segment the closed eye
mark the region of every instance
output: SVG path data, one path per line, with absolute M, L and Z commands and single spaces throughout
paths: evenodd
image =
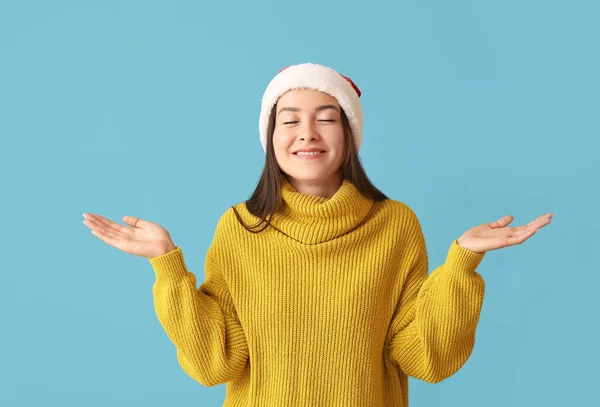
M 285 122 L 282 124 L 291 124 L 299 122 L 297 121 L 293 121 L 289 122 Z M 328 122 L 335 122 L 335 120 L 319 120 L 317 121 Z

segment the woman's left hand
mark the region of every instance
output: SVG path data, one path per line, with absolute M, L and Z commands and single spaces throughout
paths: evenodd
M 555 215 L 552 212 L 541 216 L 524 226 L 510 227 L 505 227 L 514 219 L 512 215 L 505 216 L 494 222 L 490 223 L 482 224 L 466 231 L 457 241 L 459 245 L 472 251 L 478 253 L 484 253 L 488 251 L 497 249 L 522 243 L 534 234 L 541 228 L 551 222 L 551 218 Z

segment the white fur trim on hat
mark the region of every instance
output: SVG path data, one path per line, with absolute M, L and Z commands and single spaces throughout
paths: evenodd
M 336 98 L 347 117 L 351 127 L 357 151 L 359 150 L 362 140 L 363 115 L 359 96 L 349 81 L 333 69 L 322 65 L 310 63 L 305 63 L 296 65 L 292 65 L 277 74 L 271 81 L 267 87 L 262 98 L 259 122 L 260 141 L 266 153 L 267 129 L 271 110 L 281 95 L 292 89 L 310 89 L 325 92 Z

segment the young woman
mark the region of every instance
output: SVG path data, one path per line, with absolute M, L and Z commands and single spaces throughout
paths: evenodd
M 195 275 L 186 268 L 181 248 L 175 245 L 166 230 L 155 223 L 128 216 L 122 219 L 132 227 L 122 226 L 98 215 L 84 214 L 86 224 L 99 239 L 125 252 L 148 258 L 157 276 L 153 289 L 157 317 L 175 346 L 178 362 L 188 375 L 207 387 L 227 382 L 225 406 L 408 406 L 408 375 L 434 384 L 456 373 L 471 355 L 484 295 L 484 281 L 476 270 L 486 251 L 522 243 L 550 221 L 552 213 L 543 215 L 524 226 L 508 227 L 512 216 L 474 227 L 451 243 L 445 262 L 428 275 L 428 254 L 418 217 L 407 204 L 387 197 L 368 180 L 358 158 L 363 120 L 359 89 L 353 81 L 328 67 L 309 63 L 285 67 L 273 78 L 264 93 L 259 121 L 260 139 L 266 154 L 265 167 L 252 197 L 225 210 L 218 222 L 212 243 L 205 256 L 205 280 L 197 289 Z

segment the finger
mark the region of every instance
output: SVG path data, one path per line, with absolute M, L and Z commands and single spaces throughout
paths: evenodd
M 520 226 L 516 226 L 513 228 L 519 231 L 535 229 L 539 229 L 544 226 L 552 222 L 551 221 L 551 220 L 554 215 L 553 213 L 549 213 L 540 216 L 532 221 L 525 225 Z
M 90 219 L 83 220 L 83 224 L 89 227 L 90 229 L 94 230 L 98 230 L 102 232 L 107 235 L 122 239 L 125 238 L 129 238 L 129 237 L 101 223 L 96 222 Z
M 101 223 L 97 218 L 91 219 L 93 218 L 89 218 L 83 221 L 83 223 L 91 229 L 94 230 L 99 230 L 106 234 L 111 233 L 117 233 L 117 232 L 108 227 L 103 223 Z
M 504 227 L 510 223 L 515 219 L 512 215 L 507 215 L 494 222 L 492 222 L 488 225 L 492 228 L 500 228 Z
M 533 226 L 539 224 L 545 223 L 549 223 L 550 222 L 553 215 L 553 213 L 548 213 L 538 217 L 527 224 L 526 226 Z
M 133 227 L 140 228 L 141 228 L 141 223 L 139 218 L 130 216 L 123 216 L 123 218 L 124 222 Z
M 117 238 L 123 238 L 131 240 L 133 233 L 133 229 L 125 227 L 110 221 L 107 219 L 99 215 L 86 213 L 84 216 L 90 224 L 84 223 L 91 228 L 95 229 L 99 229 L 103 231 L 106 235 L 111 235 Z M 116 229 L 111 226 L 115 225 L 119 228 Z
M 115 233 L 112 231 L 108 229 L 104 229 L 97 226 L 89 223 L 89 219 L 82 222 L 90 228 L 92 233 L 96 235 L 99 233 L 102 233 L 102 235 L 114 238 L 115 239 L 117 239 L 130 240 L 120 234 Z
M 551 222 L 549 221 L 541 223 L 540 223 L 525 227 L 523 230 L 527 232 L 532 231 L 536 232 L 537 231 L 548 225 Z
M 94 213 L 93 221 L 98 225 L 106 229 L 106 230 L 111 229 L 116 233 L 124 234 L 122 236 L 131 236 L 131 231 L 132 229 L 111 221 L 108 219 Z
M 540 229 L 540 228 L 545 226 L 550 223 L 551 223 L 552 214 L 547 214 L 539 217 L 530 222 L 526 225 L 517 227 L 517 229 L 521 230 Z

